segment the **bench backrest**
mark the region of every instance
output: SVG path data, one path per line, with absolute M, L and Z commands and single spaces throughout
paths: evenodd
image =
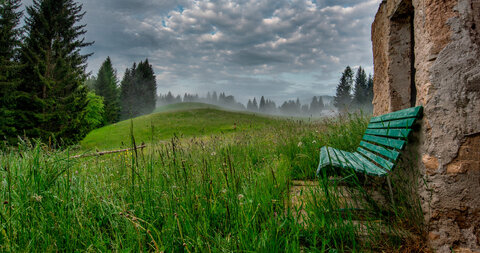
M 422 117 L 423 108 L 422 106 L 418 106 L 375 117 L 371 119 L 364 136 L 357 151 L 374 162 L 386 171 L 390 171 L 394 166 L 399 157 L 401 151 L 405 145 L 408 137 L 412 130 L 412 127 L 417 119 Z

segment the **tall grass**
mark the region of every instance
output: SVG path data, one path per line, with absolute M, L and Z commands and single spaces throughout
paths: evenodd
M 24 142 L 15 150 L 4 150 L 0 156 L 0 251 L 100 251 L 213 252 L 224 251 L 277 252 L 297 252 L 304 248 L 313 251 L 337 250 L 342 251 L 363 251 L 368 245 L 361 243 L 360 226 L 355 223 L 351 213 L 341 214 L 334 212 L 332 200 L 326 197 L 321 188 L 312 188 L 313 197 L 303 205 L 308 214 L 304 223 L 298 222 L 298 208 L 287 205 L 292 179 L 314 178 L 319 148 L 327 144 L 350 150 L 357 145 L 368 120 L 362 116 L 350 116 L 344 119 L 318 122 L 288 121 L 253 131 L 179 139 L 175 137 L 166 142 L 153 142 L 146 150 L 100 157 L 72 159 L 69 150 L 51 152 L 44 144 Z M 399 242 L 389 242 L 389 247 Z

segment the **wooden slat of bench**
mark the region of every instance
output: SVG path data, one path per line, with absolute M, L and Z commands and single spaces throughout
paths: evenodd
M 346 151 L 341 150 L 337 150 L 342 153 L 345 158 L 346 158 L 349 163 L 350 168 L 353 168 L 351 169 L 358 167 L 358 168 L 362 167 L 362 164 L 358 162 L 356 158 L 352 157 L 351 158 L 351 153 Z
M 330 154 L 332 154 L 332 152 L 335 156 L 340 165 L 340 167 L 345 168 L 349 167 L 347 162 L 341 153 L 337 150 L 333 148 L 329 148 Z
M 364 135 L 363 138 L 363 140 L 368 141 L 374 143 L 380 144 L 388 147 L 393 148 L 400 150 L 404 148 L 405 142 L 404 140 L 395 139 L 391 139 L 383 137 L 376 136 L 370 135 Z
M 347 169 L 355 169 L 355 168 L 360 166 L 361 165 L 356 162 L 356 159 L 352 159 L 349 157 L 347 155 L 348 152 L 336 149 L 333 149 L 333 150 L 336 154 L 342 165 L 342 168 Z
M 357 150 L 357 152 L 372 160 L 374 162 L 379 165 L 384 169 L 389 171 L 393 168 L 394 164 L 391 162 L 375 154 L 360 147 Z
M 329 154 L 328 156 L 327 146 L 325 146 L 321 148 L 320 154 L 320 158 L 319 169 L 331 164 Z
M 411 128 L 416 119 L 414 118 L 409 118 L 405 119 L 397 120 L 381 122 L 371 123 L 366 127 L 369 129 L 382 129 L 401 128 Z
M 409 134 L 411 131 L 411 129 L 367 129 L 365 133 L 371 135 L 384 136 L 388 137 L 403 138 L 407 138 Z
M 360 154 L 356 152 L 354 153 L 350 153 L 358 159 L 356 160 L 360 162 L 363 164 L 363 168 L 355 168 L 357 171 L 366 173 L 370 175 L 372 175 L 381 176 L 386 174 L 386 171 L 377 166 L 364 157 Z
M 386 121 L 399 119 L 410 118 L 418 118 L 421 114 L 423 110 L 423 107 L 419 106 L 402 110 L 396 112 L 390 113 L 372 118 L 370 122 L 372 123 Z
M 336 167 L 340 167 L 341 169 L 342 165 L 341 163 L 338 159 L 334 151 L 332 149 L 334 148 L 328 147 L 327 148 L 327 153 L 330 163 L 329 165 Z
M 389 158 L 393 160 L 394 161 L 396 161 L 399 155 L 399 152 L 385 148 L 381 146 L 375 145 L 364 141 L 360 141 L 360 146 L 365 148 L 369 150 L 377 153 L 381 155 Z

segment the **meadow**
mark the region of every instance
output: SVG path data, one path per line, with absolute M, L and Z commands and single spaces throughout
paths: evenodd
M 47 252 L 55 251 L 188 252 L 327 252 L 408 251 L 419 247 L 416 214 L 411 202 L 396 198 L 396 208 L 379 206 L 362 200 L 366 193 L 360 185 L 363 181 L 355 181 L 351 187 L 345 188 L 327 182 L 328 178 L 315 178 L 320 146 L 327 145 L 351 151 L 358 145 L 369 119 L 367 115 L 355 114 L 329 119 L 295 119 L 267 117 L 195 105 L 187 106 L 182 108 L 162 108 L 159 112 L 92 131 L 79 146 L 53 151 L 46 145 L 32 141 L 24 141 L 16 148 L 5 148 L 0 155 L 0 252 L 30 251 Z M 146 149 L 108 155 L 74 159 L 72 155 L 131 146 L 133 138 L 138 143 L 143 142 L 147 145 Z M 292 201 L 292 191 L 297 181 L 312 182 L 312 186 L 295 193 L 297 201 Z M 363 210 L 359 220 L 356 210 L 360 204 Z

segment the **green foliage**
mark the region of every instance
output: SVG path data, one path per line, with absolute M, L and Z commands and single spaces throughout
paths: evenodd
M 71 0 L 34 0 L 33 5 L 27 7 L 28 16 L 25 21 L 26 36 L 21 52 L 21 61 L 24 66 L 21 74 L 24 79 L 18 87 L 16 120 L 18 128 L 23 130 L 28 137 L 40 138 L 45 141 L 51 139 L 55 141 L 62 140 L 66 143 L 74 143 L 82 139 L 86 132 L 84 126 L 85 109 L 87 105 L 87 90 L 84 85 L 86 61 L 89 55 L 80 54 L 81 49 L 91 44 L 84 42 L 83 36 L 86 32 L 83 25 L 77 25 L 84 15 L 81 5 Z
M 103 63 L 99 70 L 94 86 L 95 93 L 100 96 L 104 98 L 104 123 L 107 124 L 115 123 L 119 120 L 120 112 L 119 89 L 117 85 L 116 71 L 113 69 L 110 57 L 108 57 Z
M 351 92 L 351 90 L 353 82 L 353 73 L 352 69 L 348 66 L 347 66 L 342 74 L 342 76 L 336 90 L 336 94 L 334 98 L 334 106 L 338 108 L 338 109 L 342 111 L 346 110 L 351 103 L 352 99 Z
M 160 140 L 155 132 L 156 124 L 149 127 L 134 121 L 134 129 L 140 127 L 150 129 L 150 143 L 144 151 L 120 153 L 91 158 L 71 159 L 70 150 L 47 152 L 42 144 L 22 143 L 17 151 L 0 153 L 0 178 L 5 178 L 0 187 L 0 221 L 0 251 L 14 251 L 68 252 L 72 251 L 193 252 L 345 252 L 390 252 L 404 248 L 410 242 L 396 235 L 388 236 L 403 219 L 372 211 L 364 222 L 354 221 L 354 213 L 335 211 L 345 206 L 345 195 L 336 186 L 328 187 L 329 195 L 325 194 L 323 185 L 311 181 L 312 186 L 296 193 L 292 177 L 303 178 L 296 174 L 302 166 L 306 177 L 312 177 L 315 172 L 319 147 L 325 144 L 341 144 L 340 139 L 347 139 L 347 144 L 338 148 L 350 149 L 361 136 L 355 129 L 365 126 L 366 117 L 353 115 L 346 118 L 315 122 L 283 120 L 272 120 L 273 124 L 262 124 L 263 118 L 252 117 L 251 124 L 262 126 L 255 129 L 240 129 L 226 133 L 211 131 L 201 136 Z M 191 114 L 190 119 L 206 121 L 216 119 L 218 114 L 213 112 L 203 115 Z M 354 203 L 364 205 L 360 201 L 364 195 L 352 191 Z M 409 217 L 411 208 L 399 208 L 401 217 Z
M 104 121 L 104 107 L 103 98 L 90 91 L 87 95 L 87 99 L 88 103 L 85 112 L 85 122 L 86 126 L 85 126 L 88 130 L 89 131 L 94 129 L 102 125 Z
M 127 69 L 121 84 L 121 93 L 120 97 L 122 110 L 121 115 L 122 120 L 150 113 L 155 109 L 156 101 L 156 82 L 154 73 L 152 68 L 147 59 L 143 62 L 139 62 L 138 66 L 134 63 L 131 69 Z
M 5 0 L 0 3 L 0 87 L 0 140 L 6 139 L 10 140 L 14 139 L 16 134 L 15 123 L 15 90 L 21 80 L 20 79 L 18 73 L 20 66 L 17 60 L 18 53 L 20 31 L 17 27 L 20 21 L 21 16 L 22 14 L 17 10 L 20 6 L 20 0 Z

